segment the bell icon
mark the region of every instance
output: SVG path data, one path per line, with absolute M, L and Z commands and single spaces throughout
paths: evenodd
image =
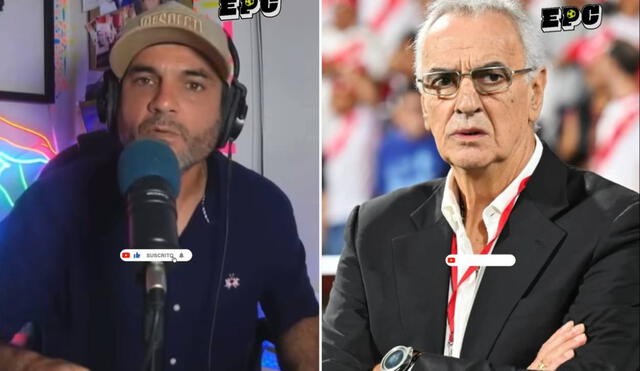
M 181 258 L 185 258 L 184 257 L 183 253 L 180 253 L 179 257 Z

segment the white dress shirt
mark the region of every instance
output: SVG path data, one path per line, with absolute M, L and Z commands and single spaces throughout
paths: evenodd
M 472 274 L 459 286 L 455 305 L 454 328 L 455 328 L 453 345 L 449 346 L 449 339 L 450 329 L 448 321 L 444 340 L 445 341 L 444 354 L 448 356 L 459 358 L 468 321 L 475 297 L 485 269 L 481 267 Z M 542 155 L 543 148 L 539 138 L 535 136 L 535 148 L 531 157 L 521 172 L 483 211 L 483 220 L 487 231 L 488 243 L 497 232 L 500 216 L 509 203 L 517 194 L 521 181 L 532 174 L 537 166 Z M 458 254 L 473 254 L 472 245 L 465 230 L 458 201 L 458 188 L 451 169 L 447 175 L 441 211 L 454 232 L 457 240 Z M 461 265 L 458 269 L 458 283 L 461 279 L 468 267 Z M 452 293 L 451 281 L 449 287 L 449 300 Z M 491 247 L 489 254 L 493 251 L 496 241 Z

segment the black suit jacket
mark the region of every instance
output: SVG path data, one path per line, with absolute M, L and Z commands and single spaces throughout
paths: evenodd
M 576 350 L 576 357 L 559 367 L 562 371 L 637 370 L 639 361 L 639 270 L 640 230 L 638 194 L 589 172 L 567 167 L 545 146 L 541 160 L 517 203 L 494 249 L 494 254 L 515 254 L 516 264 L 512 267 L 487 267 L 471 311 L 459 360 L 443 356 L 450 268 L 444 262 L 449 253 L 452 231 L 441 212 L 444 178 L 400 190 L 365 203 L 352 212 L 345 234 L 346 243 L 323 322 L 323 369 L 327 371 L 340 370 L 370 370 L 394 345 L 408 345 L 427 353 L 421 357 L 414 371 L 467 370 L 524 370 L 534 359 L 541 345 L 564 323 L 570 320 L 585 324 L 588 343 Z

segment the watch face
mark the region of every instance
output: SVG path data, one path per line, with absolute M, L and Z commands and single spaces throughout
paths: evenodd
M 394 353 L 389 354 L 384 364 L 384 368 L 388 369 L 392 369 L 400 365 L 404 359 L 405 357 L 404 351 L 400 349 L 397 350 L 393 352 Z

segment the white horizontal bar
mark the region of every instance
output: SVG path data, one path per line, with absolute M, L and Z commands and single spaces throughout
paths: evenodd
M 127 262 L 186 262 L 192 260 L 192 252 L 187 249 L 141 249 L 137 250 L 133 249 L 125 249 L 120 252 L 120 260 Z
M 445 259 L 445 263 L 449 266 L 512 266 L 515 264 L 516 260 L 515 256 L 511 254 L 450 254 Z

